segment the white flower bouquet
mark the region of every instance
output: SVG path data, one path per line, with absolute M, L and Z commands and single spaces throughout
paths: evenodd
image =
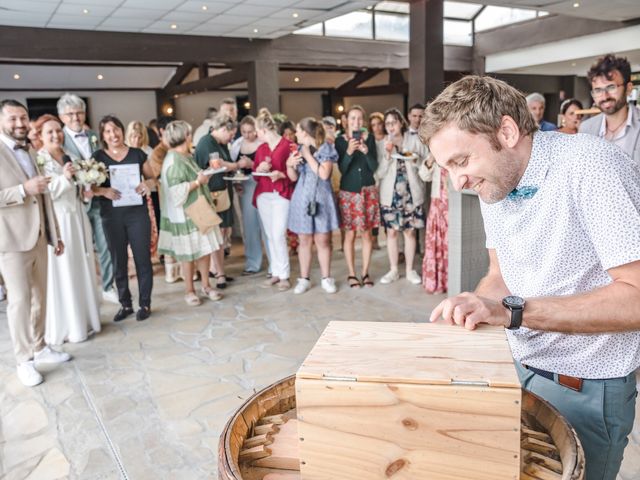
M 96 161 L 93 157 L 86 160 L 80 160 L 74 163 L 75 171 L 75 177 L 78 184 L 87 187 L 94 185 L 99 185 L 105 182 L 108 177 L 108 171 L 104 163 Z

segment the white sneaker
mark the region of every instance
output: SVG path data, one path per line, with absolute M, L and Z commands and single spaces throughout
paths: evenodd
M 102 295 L 103 300 L 112 303 L 116 304 L 120 304 L 117 292 L 112 288 L 108 290 L 103 290 Z
M 411 270 L 411 271 L 407 273 L 406 277 L 409 282 L 414 285 L 419 285 L 423 282 L 422 281 L 420 277 L 415 270 Z
M 57 364 L 66 362 L 71 359 L 71 355 L 65 352 L 59 352 L 50 348 L 49 346 L 45 346 L 40 352 L 36 352 L 34 356 L 34 362 L 37 364 Z
M 35 368 L 33 361 L 26 361 L 28 362 L 23 362 L 17 365 L 17 376 L 24 386 L 31 387 L 35 386 L 43 382 L 43 377 Z
M 321 281 L 321 286 L 324 291 L 330 294 L 336 293 L 337 289 L 334 278 L 330 277 L 326 277 L 328 278 L 323 278 Z
M 399 279 L 399 275 L 397 270 L 391 270 L 381 278 L 380 281 L 381 284 L 389 284 Z
M 302 294 L 309 290 L 311 285 L 311 281 L 304 278 L 300 278 L 297 280 L 297 284 L 294 290 L 294 294 Z
M 0 302 L 4 301 L 6 298 L 6 291 L 4 287 L 0 285 Z

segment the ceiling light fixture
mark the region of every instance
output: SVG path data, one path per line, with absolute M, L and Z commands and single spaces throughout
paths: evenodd
M 337 107 L 337 111 L 339 112 L 343 112 L 344 110 L 344 106 L 342 105 L 338 105 Z
M 90 12 L 89 10 L 85 8 L 84 10 L 83 8 L 83 14 L 85 14 L 85 15 L 90 13 Z
M 580 3 L 579 2 L 575 2 L 574 4 L 573 2 L 573 7 L 576 8 L 580 7 Z
M 294 77 L 293 81 L 297 83 L 300 82 L 301 78 L 300 80 L 300 77 L 296 76 L 297 77 Z
M 244 103 L 244 108 L 248 110 L 251 108 L 251 103 L 248 101 Z
M 104 78 L 105 77 L 101 74 L 98 74 L 97 77 L 98 80 L 103 80 Z
M 19 74 L 18 75 L 17 73 L 13 75 L 13 77 L 15 80 L 19 80 L 21 78 Z
M 169 115 L 173 114 L 173 110 L 174 111 L 172 107 L 170 106 L 168 106 L 165 111 Z
M 299 16 L 300 15 L 296 12 L 295 11 L 292 15 L 293 18 L 298 18 Z
M 257 33 L 260 31 L 256 28 L 254 28 L 253 31 L 253 33 Z
M 207 11 L 208 9 L 207 5 L 204 5 L 201 7 L 203 11 Z
M 178 28 L 177 24 L 172 24 L 171 23 L 170 28 L 175 30 L 176 29 Z

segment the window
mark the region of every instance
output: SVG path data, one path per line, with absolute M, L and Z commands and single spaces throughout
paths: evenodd
M 444 20 L 443 31 L 443 43 L 448 45 L 471 46 L 473 45 L 472 29 L 472 22 L 468 21 L 448 20 Z
M 389 14 L 380 12 L 376 12 L 375 17 L 375 33 L 376 39 L 396 41 L 409 41 L 409 16 L 407 15 Z
M 334 36 L 373 39 L 372 16 L 371 12 L 365 11 L 355 11 L 327 21 L 325 23 L 325 34 L 328 36 Z
M 294 34 L 309 35 L 323 35 L 323 26 L 322 22 L 320 23 L 314 24 L 295 31 L 293 32 Z
M 536 18 L 537 14 L 536 10 L 530 10 L 492 6 L 487 6 L 478 16 L 475 21 L 475 31 L 481 31 L 486 30 L 519 22 L 531 19 Z
M 483 6 L 479 4 L 468 3 L 464 3 L 449 1 L 444 1 L 444 16 L 448 18 L 453 18 L 465 20 L 471 20 L 478 12 Z
M 375 7 L 375 11 L 381 11 L 397 13 L 409 14 L 410 7 L 408 3 L 397 2 L 391 1 L 383 1 L 378 3 Z

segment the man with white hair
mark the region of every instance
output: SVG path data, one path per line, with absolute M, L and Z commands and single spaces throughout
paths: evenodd
M 557 130 L 557 126 L 554 124 L 543 119 L 546 103 L 544 96 L 537 92 L 534 92 L 526 97 L 527 106 L 538 126 L 541 131 L 550 131 Z
M 57 101 L 57 113 L 64 124 L 64 149 L 73 159 L 89 159 L 100 147 L 98 134 L 85 128 L 86 116 L 86 104 L 83 99 L 74 94 L 66 93 Z M 96 248 L 100 265 L 103 295 L 104 299 L 112 303 L 119 303 L 117 294 L 113 288 L 114 278 L 112 262 L 102 224 L 100 213 L 99 202 L 89 197 L 87 205 L 87 214 L 91 223 L 93 232 L 93 238 Z M 85 192 L 85 197 L 91 192 Z

